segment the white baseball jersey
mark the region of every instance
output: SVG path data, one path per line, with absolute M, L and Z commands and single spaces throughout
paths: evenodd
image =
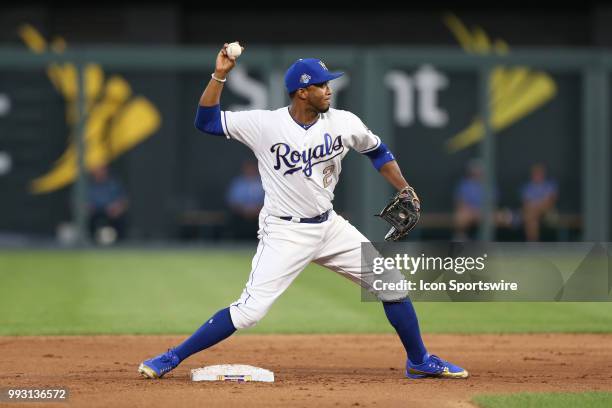
M 276 216 L 290 216 L 302 218 L 314 217 L 332 208 L 333 193 L 341 171 L 341 161 L 351 148 L 361 153 L 367 153 L 379 147 L 381 143 L 380 138 L 371 132 L 356 115 L 347 111 L 332 109 L 321 115 L 317 121 L 306 130 L 291 117 L 288 106 L 273 111 L 259 110 L 236 112 L 223 111 L 221 117 L 223 130 L 227 138 L 241 141 L 254 152 L 258 160 L 260 173 L 265 194 L 264 212 Z
M 257 252 L 253 258 L 251 272 L 241 296 L 230 305 L 230 314 L 235 328 L 241 329 L 253 326 L 265 315 L 275 301 L 311 261 L 330 269 L 370 290 L 373 275 L 371 267 L 362 263 L 361 244 L 369 240 L 346 220 L 332 210 L 327 221 L 319 223 L 299 223 L 283 220 L 278 217 L 312 218 L 332 209 L 333 192 L 341 171 L 341 161 L 350 147 L 363 154 L 379 148 L 381 140 L 368 129 L 357 116 L 347 111 L 332 109 L 319 117 L 318 121 L 306 129 L 292 118 L 287 107 L 272 111 L 261 110 L 238 112 L 222 112 L 221 119 L 224 133 L 230 139 L 235 139 L 247 145 L 256 154 L 265 195 L 265 203 L 259 217 L 258 245 Z M 380 299 L 395 300 L 406 298 L 407 292 L 383 292 L 378 294 Z M 401 274 L 396 270 L 392 280 L 399 281 Z

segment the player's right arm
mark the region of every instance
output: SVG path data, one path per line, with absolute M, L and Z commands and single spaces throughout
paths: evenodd
M 222 111 L 220 105 L 220 99 L 226 77 L 236 64 L 236 58 L 227 56 L 227 43 L 219 52 L 216 59 L 215 70 L 200 99 L 195 120 L 195 127 L 205 133 L 221 136 L 240 141 L 255 151 L 258 146 L 257 142 L 261 127 L 261 112 L 257 110 L 236 112 Z
M 234 67 L 236 63 L 236 57 L 228 57 L 226 49 L 228 45 L 226 42 L 217 55 L 214 74 L 214 77 L 218 79 L 211 78 L 200 99 L 199 105 L 203 107 L 212 107 L 220 104 L 220 98 L 224 83 L 219 81 L 225 81 L 229 73 Z
M 195 127 L 206 133 L 221 136 L 225 136 L 221 121 L 220 98 L 227 76 L 236 63 L 236 57 L 228 57 L 226 49 L 228 45 L 226 42 L 216 57 L 215 70 L 204 91 L 200 99 L 195 121 Z

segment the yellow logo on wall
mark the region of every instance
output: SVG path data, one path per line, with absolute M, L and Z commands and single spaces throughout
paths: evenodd
M 131 87 L 125 79 L 118 75 L 107 77 L 99 64 L 90 64 L 85 67 L 84 75 L 86 106 L 85 141 L 86 145 L 85 166 L 89 170 L 108 164 L 149 137 L 161 126 L 161 115 L 155 106 L 147 99 L 141 96 L 133 96 Z M 68 146 L 49 172 L 37 178 L 31 182 L 30 188 L 33 193 L 46 193 L 58 190 L 75 181 L 78 171 L 75 137 L 70 137 Z M 52 63 L 47 68 L 47 74 L 53 85 L 66 101 L 66 122 L 74 134 L 78 118 L 78 84 L 76 66 L 71 63 Z M 49 44 L 35 28 L 29 25 L 23 25 L 19 30 L 19 35 L 32 52 L 39 53 L 49 50 L 56 53 L 62 53 L 67 46 L 63 38 L 56 38 Z
M 519 121 L 542 106 L 555 97 L 557 90 L 556 84 L 550 75 L 541 71 L 535 71 L 523 66 L 511 68 L 496 66 L 492 71 L 489 81 L 491 108 L 491 126 L 493 131 L 500 131 Z M 496 53 L 502 55 L 509 53 L 509 45 L 499 38 L 492 43 L 484 30 L 477 26 L 470 31 L 456 16 L 449 14 L 443 18 L 446 24 L 466 52 L 476 54 L 483 54 Z M 484 136 L 484 124 L 482 118 L 475 118 L 467 128 L 447 141 L 447 147 L 449 151 L 456 152 L 480 141 Z

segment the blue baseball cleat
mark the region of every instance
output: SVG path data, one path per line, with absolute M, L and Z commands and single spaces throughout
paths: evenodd
M 414 364 L 408 359 L 406 366 L 406 377 L 416 379 L 430 377 L 441 378 L 464 379 L 469 377 L 469 373 L 464 369 L 440 358 L 434 355 L 429 355 L 429 353 L 421 364 Z
M 145 378 L 156 379 L 161 377 L 175 368 L 179 365 L 180 361 L 173 349 L 169 349 L 166 353 L 161 354 L 151 359 L 143 361 L 138 368 L 139 373 Z

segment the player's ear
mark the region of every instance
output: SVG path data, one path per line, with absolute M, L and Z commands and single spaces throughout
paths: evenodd
M 306 100 L 307 98 L 308 90 L 305 88 L 300 88 L 296 91 L 296 95 L 299 99 L 303 100 Z

